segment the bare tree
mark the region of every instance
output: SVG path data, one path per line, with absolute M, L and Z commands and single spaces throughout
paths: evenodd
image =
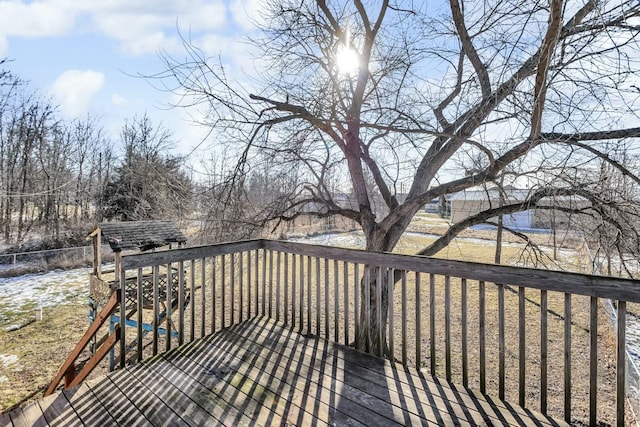
M 638 91 L 632 85 L 640 67 L 637 58 L 640 6 L 636 0 L 551 0 L 547 2 L 511 0 L 449 1 L 448 10 L 420 2 L 289 0 L 267 2 L 252 45 L 258 53 L 256 60 L 257 76 L 230 79 L 229 70 L 185 39 L 186 58 L 178 59 L 165 55 L 166 71 L 155 76 L 165 87 L 182 93 L 184 104 L 208 106 L 207 122 L 219 142 L 239 159 L 233 170 L 235 183 L 242 183 L 256 156 L 270 156 L 272 169 L 298 166 L 300 181 L 265 220 L 292 219 L 312 209 L 317 216 L 340 215 L 359 223 L 366 237 L 367 251 L 392 251 L 416 212 L 429 200 L 491 181 L 498 182 L 509 168 L 528 178 L 532 190 L 527 200 L 496 206 L 453 225 L 446 234 L 419 253 L 429 255 L 443 249 L 461 230 L 500 215 L 538 207 L 545 198 L 556 196 L 580 197 L 594 204 L 589 214 L 601 213 L 593 186 L 580 173 L 567 181 L 565 171 L 578 169 L 598 158 L 621 170 L 603 142 L 640 137 L 640 128 L 626 125 L 637 120 Z M 355 201 L 354 207 L 338 203 L 324 179 L 330 174 L 343 177 Z M 450 169 L 456 156 L 483 156 L 485 166 L 469 175 Z M 377 335 L 376 312 L 372 312 L 372 330 L 363 331 L 361 342 L 376 343 L 369 337 Z M 371 292 L 371 307 L 382 307 L 384 320 L 387 312 L 387 290 L 383 288 L 381 305 L 375 304 L 376 292 Z M 412 182 L 405 200 L 398 200 L 397 182 Z M 355 54 L 357 67 L 349 70 L 340 58 Z M 375 187 L 367 186 L 367 176 L 372 177 Z M 385 206 L 373 207 L 377 197 Z

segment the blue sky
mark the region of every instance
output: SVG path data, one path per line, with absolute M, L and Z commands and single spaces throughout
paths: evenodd
M 0 58 L 11 59 L 10 69 L 21 78 L 30 82 L 30 88 L 45 96 L 51 96 L 54 104 L 59 105 L 60 114 L 66 118 L 83 117 L 89 113 L 101 118 L 106 131 L 115 139 L 125 118 L 146 112 L 156 122 L 173 131 L 180 152 L 186 153 L 202 139 L 203 130 L 191 125 L 182 110 L 167 110 L 165 105 L 171 101 L 171 95 L 152 88 L 147 81 L 128 75 L 156 73 L 163 70 L 158 54 L 161 49 L 178 56 L 182 53 L 177 27 L 184 33 L 189 33 L 195 42 L 208 55 L 217 56 L 221 53 L 231 66 L 246 67 L 250 56 L 241 40 L 251 29 L 250 20 L 257 16 L 258 0 L 105 0 L 97 1 L 63 0 L 20 1 L 12 0 L 0 0 Z

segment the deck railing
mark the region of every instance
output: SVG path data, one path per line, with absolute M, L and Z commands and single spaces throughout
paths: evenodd
M 638 281 L 516 267 L 483 264 L 268 240 L 256 240 L 121 257 L 120 281 L 137 274 L 139 307 L 144 295 L 153 295 L 153 310 L 136 311 L 137 330 L 126 329 L 128 292 L 121 291 L 119 363 L 124 367 L 132 353 L 137 361 L 255 316 L 268 316 L 306 333 L 363 349 L 367 346 L 357 341 L 368 322 L 383 322 L 384 314 L 376 305 L 381 299 L 383 277 L 396 284 L 389 287 L 386 337 L 389 361 L 409 366 L 467 387 L 568 421 L 577 420 L 594 425 L 601 421 L 625 425 L 625 335 L 627 303 L 640 303 L 640 285 Z M 180 272 L 177 301 L 172 301 L 172 291 L 160 292 L 158 279 L 160 266 Z M 618 314 L 613 324 L 602 308 L 601 300 L 612 300 Z M 168 310 L 166 332 L 155 321 L 161 308 Z M 365 286 L 365 300 L 362 304 L 361 285 L 376 278 L 373 296 Z M 150 267 L 154 280 L 142 279 Z M 142 327 L 145 322 L 154 325 L 149 332 Z M 361 312 L 375 312 L 373 320 Z M 166 295 L 167 301 L 159 301 L 160 294 Z

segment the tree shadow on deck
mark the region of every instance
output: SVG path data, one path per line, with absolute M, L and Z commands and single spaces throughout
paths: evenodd
M 44 414 L 57 425 L 76 425 L 80 421 L 87 425 L 131 425 L 137 423 L 156 425 L 316 425 L 321 424 L 355 426 L 370 425 L 535 425 L 544 426 L 557 425 L 542 417 L 534 418 L 528 411 L 488 399 L 454 386 L 434 380 L 398 365 L 316 337 L 305 336 L 287 326 L 265 318 L 254 318 L 197 340 L 61 394 L 51 396 Z

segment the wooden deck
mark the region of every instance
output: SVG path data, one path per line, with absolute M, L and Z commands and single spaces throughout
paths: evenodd
M 147 425 L 227 425 L 313 425 L 382 426 L 405 425 L 500 425 L 541 426 L 566 425 L 518 407 L 491 400 L 455 386 L 420 375 L 399 365 L 394 368 L 389 362 L 322 339 L 304 336 L 272 320 L 257 318 L 234 326 L 146 361 L 64 392 L 55 394 L 9 414 L 0 415 L 0 426 L 44 425 L 120 425 L 124 426 Z

